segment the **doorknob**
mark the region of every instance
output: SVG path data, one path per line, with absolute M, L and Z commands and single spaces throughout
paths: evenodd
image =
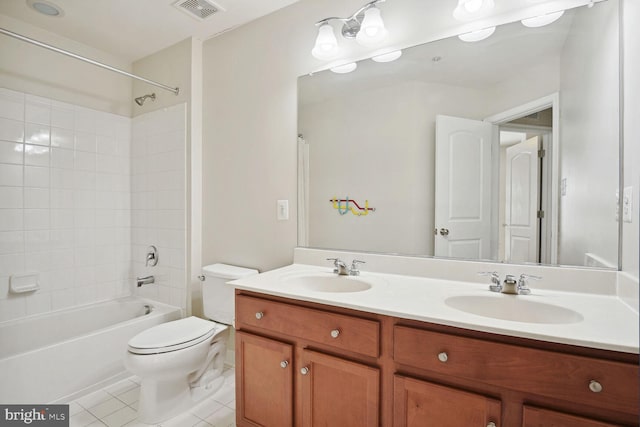
M 439 232 L 441 234 L 439 235 L 445 236 L 449 235 L 449 229 L 443 228 L 441 228 Z

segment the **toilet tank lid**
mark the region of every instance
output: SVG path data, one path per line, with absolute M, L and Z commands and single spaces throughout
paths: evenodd
M 259 272 L 254 269 L 247 268 L 241 267 L 225 264 L 219 263 L 214 264 L 206 266 L 202 269 L 204 275 L 207 276 L 222 278 L 227 279 L 236 279 L 256 274 Z

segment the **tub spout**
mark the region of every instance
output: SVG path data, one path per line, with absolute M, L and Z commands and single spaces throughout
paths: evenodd
M 153 284 L 155 281 L 155 279 L 153 275 L 145 277 L 137 277 L 137 287 L 141 287 L 143 285 L 149 284 Z

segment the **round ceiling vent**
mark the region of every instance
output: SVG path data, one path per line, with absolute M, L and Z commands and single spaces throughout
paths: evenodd
M 64 12 L 61 7 L 49 1 L 45 0 L 27 0 L 26 2 L 29 7 L 43 15 L 54 17 L 60 17 L 64 15 Z

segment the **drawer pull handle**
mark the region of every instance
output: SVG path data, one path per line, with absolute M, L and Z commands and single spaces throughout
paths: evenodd
M 589 383 L 589 388 L 592 392 L 596 393 L 600 393 L 603 389 L 603 387 L 599 382 L 595 380 L 591 380 Z
M 255 316 L 257 320 L 261 320 L 264 316 L 264 313 L 262 312 L 256 312 Z
M 307 375 L 309 372 L 310 371 L 308 367 L 303 367 L 302 369 L 301 367 L 300 373 L 303 375 Z
M 340 334 L 340 330 L 339 329 L 335 329 L 330 332 L 331 337 L 335 339 L 336 337 L 337 339 Z
M 284 360 L 280 362 L 280 367 L 284 369 L 287 368 L 287 367 L 289 363 L 287 360 Z
M 487 427 L 497 427 L 496 423 L 492 421 L 490 421 L 487 425 Z
M 438 358 L 440 362 L 446 363 L 448 360 L 448 354 L 445 352 L 441 352 L 438 354 Z

